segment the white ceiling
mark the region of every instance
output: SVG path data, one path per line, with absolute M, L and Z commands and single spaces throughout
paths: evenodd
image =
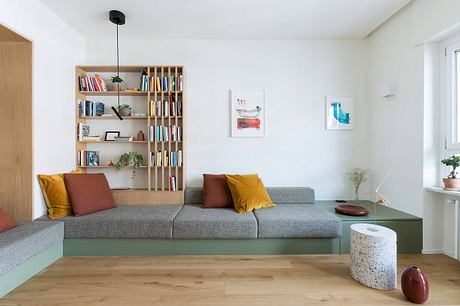
M 40 0 L 85 38 L 113 38 L 115 26 L 108 21 L 108 10 L 115 9 L 123 11 L 126 15 L 126 24 L 120 28 L 120 36 L 125 37 L 150 39 L 155 38 L 223 38 L 234 39 L 241 38 L 264 39 L 346 39 L 363 38 L 411 0 L 130 0 Z

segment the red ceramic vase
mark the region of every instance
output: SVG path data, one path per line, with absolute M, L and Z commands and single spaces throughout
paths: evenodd
M 413 266 L 406 268 L 401 277 L 401 282 L 402 290 L 406 298 L 411 302 L 418 304 L 422 304 L 428 299 L 429 291 L 429 287 L 427 278 L 424 274 L 419 268 L 420 267 Z

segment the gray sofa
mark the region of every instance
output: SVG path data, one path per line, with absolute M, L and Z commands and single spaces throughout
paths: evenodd
M 91 238 L 110 239 L 204 239 L 250 239 L 291 238 L 335 238 L 341 236 L 341 222 L 339 218 L 314 204 L 315 198 L 313 188 L 266 188 L 270 196 L 277 207 L 257 210 L 246 214 L 238 214 L 231 208 L 207 209 L 202 208 L 201 200 L 202 188 L 187 188 L 185 195 L 185 205 L 120 205 L 115 208 L 80 217 L 66 217 L 58 220 L 65 224 L 65 239 L 72 239 Z M 38 220 L 49 220 L 46 216 Z
M 0 275 L 5 273 L 54 245 L 55 244 L 60 241 L 62 242 L 64 238 L 64 224 L 60 222 L 38 222 L 29 221 L 25 222 L 20 222 L 17 227 L 0 234 Z

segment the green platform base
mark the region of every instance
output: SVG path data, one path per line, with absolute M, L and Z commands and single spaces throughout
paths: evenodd
M 64 256 L 144 256 L 167 255 L 268 255 L 291 254 L 338 254 L 340 251 L 340 240 L 337 238 L 333 239 L 244 239 L 218 240 L 186 239 L 188 240 L 172 239 L 64 239 Z
M 25 262 L 19 266 L 11 270 L 0 276 L 0 298 L 4 296 L 11 291 L 32 277 L 63 256 L 63 245 L 62 241 L 55 244 L 51 247 L 39 254 Z

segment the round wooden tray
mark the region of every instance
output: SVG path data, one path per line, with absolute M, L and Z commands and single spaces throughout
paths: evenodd
M 369 211 L 365 208 L 360 206 L 352 205 L 344 204 L 346 205 L 340 205 L 336 207 L 335 208 L 336 212 L 340 214 L 352 216 L 365 216 L 369 214 Z

